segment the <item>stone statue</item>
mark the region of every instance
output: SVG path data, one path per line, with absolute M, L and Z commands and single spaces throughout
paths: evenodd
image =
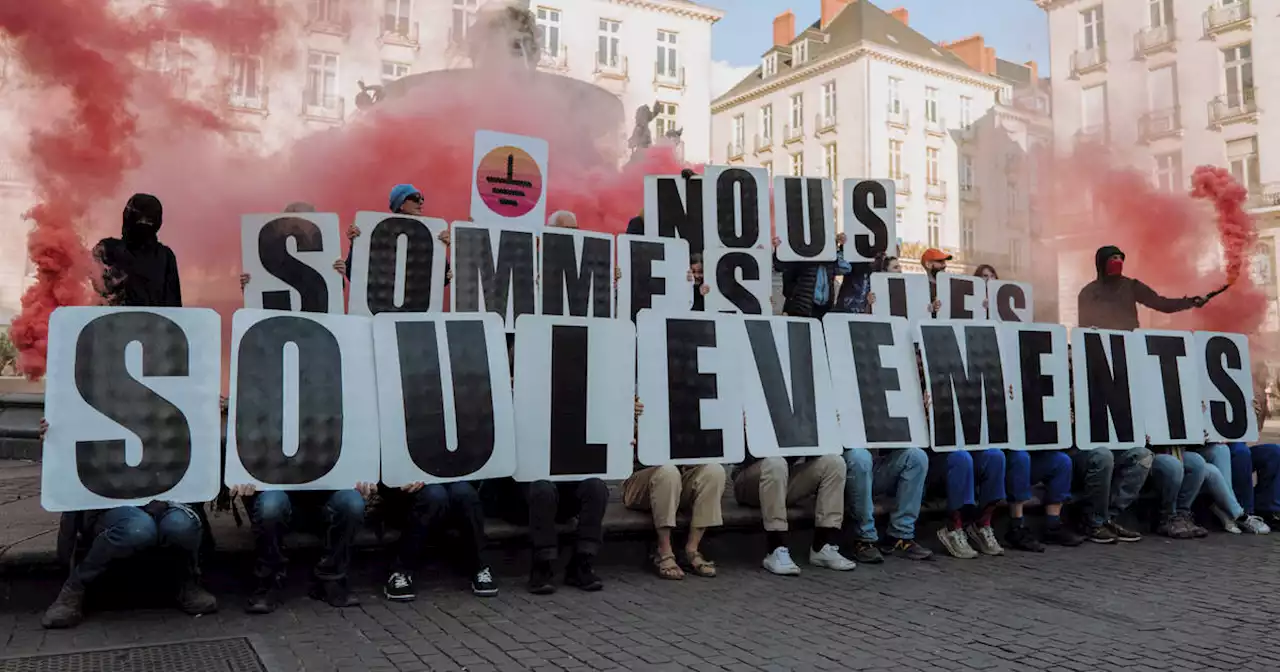
M 478 68 L 505 64 L 513 61 L 531 69 L 536 68 L 540 57 L 536 36 L 536 22 L 533 12 L 529 10 L 527 0 L 508 0 L 504 2 L 492 0 L 482 6 L 476 17 L 469 34 L 468 49 L 474 66 Z
M 649 126 L 656 117 L 656 112 L 661 102 L 655 101 L 652 105 L 648 106 L 643 105 L 638 108 L 635 115 L 635 124 L 632 135 L 629 140 L 628 145 L 633 157 L 638 153 L 652 146 L 652 136 Z
M 360 88 L 360 92 L 355 99 L 355 104 L 358 110 L 362 110 L 366 109 L 381 101 L 384 96 L 384 88 L 380 85 L 367 86 L 361 79 L 357 83 Z

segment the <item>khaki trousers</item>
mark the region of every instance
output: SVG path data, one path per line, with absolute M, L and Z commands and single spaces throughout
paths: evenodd
M 815 498 L 815 527 L 839 529 L 843 522 L 843 501 L 846 478 L 846 466 L 841 456 L 835 454 L 809 458 L 791 468 L 784 458 L 763 458 L 738 472 L 734 481 L 735 497 L 740 504 L 761 508 L 765 531 L 786 531 L 788 527 L 787 508 L 811 497 Z
M 721 501 L 726 483 L 725 468 L 719 464 L 704 464 L 681 468 L 671 465 L 645 468 L 632 474 L 622 485 L 623 504 L 629 509 L 652 512 L 655 528 L 675 528 L 676 516 L 679 509 L 691 510 L 691 528 L 717 527 L 722 525 Z

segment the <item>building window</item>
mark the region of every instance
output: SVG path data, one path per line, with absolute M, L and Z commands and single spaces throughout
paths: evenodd
M 561 48 L 561 14 L 560 10 L 543 7 L 538 7 L 536 14 L 536 38 L 543 53 L 553 58 L 558 58 Z
M 733 147 L 735 154 L 742 152 L 745 142 L 745 116 L 740 114 L 732 118 L 732 137 Z
M 1175 65 L 1151 70 L 1148 77 L 1148 88 L 1150 111 L 1154 112 L 1171 111 L 1177 104 Z
M 961 155 L 960 170 L 960 187 L 961 191 L 972 191 L 974 184 L 974 177 L 975 177 L 973 156 L 967 155 Z
M 962 96 L 959 101 L 960 105 L 959 109 L 960 115 L 960 125 L 962 129 L 967 130 L 972 126 L 972 98 Z
M 925 113 L 926 121 L 933 123 L 937 123 L 938 119 L 938 100 L 937 102 L 938 89 L 931 87 L 926 87 L 925 92 Z
M 823 115 L 830 123 L 834 121 L 837 109 L 836 83 L 833 81 L 822 84 L 822 97 Z
M 790 101 L 790 125 L 794 132 L 799 132 L 804 128 L 803 119 L 803 94 L 796 94 L 791 96 Z
M 1007 209 L 1009 217 L 1014 217 L 1018 213 L 1021 199 L 1020 189 L 1016 183 L 1010 183 L 1008 187 L 1007 196 Z
M 890 77 L 888 81 L 888 88 L 889 110 L 890 114 L 899 116 L 902 112 L 902 106 L 900 93 L 901 79 Z
M 939 185 L 939 149 L 930 147 L 926 149 L 926 180 L 929 185 Z
M 678 76 L 677 63 L 677 33 L 659 30 L 657 34 L 657 54 L 656 71 L 659 77 L 673 79 Z
M 762 162 L 761 167 L 765 168 L 771 180 L 774 176 L 773 163 L 770 161 L 765 161 L 767 162 Z
M 767 78 L 775 75 L 777 71 L 777 53 L 772 53 L 765 56 L 762 63 L 762 78 Z
M 311 0 L 308 4 L 308 23 L 320 23 L 335 24 L 340 23 L 340 0 Z
M 972 254 L 976 248 L 975 243 L 976 234 L 975 233 L 975 221 L 971 218 L 964 218 L 962 221 L 961 236 L 961 244 L 963 251 L 967 254 Z
M 761 136 L 766 145 L 770 143 L 772 136 L 773 124 L 772 105 L 764 105 L 760 111 L 760 122 Z
M 1082 50 L 1089 51 L 1100 48 L 1105 44 L 1103 12 L 1103 7 L 1100 5 L 1081 11 L 1082 39 Z
M 1251 46 L 1248 42 L 1223 50 L 1224 64 L 1225 89 L 1227 106 L 1232 109 L 1238 109 L 1253 101 L 1253 88 L 1254 84 L 1252 67 Z
M 804 176 L 804 157 L 803 152 L 798 152 L 790 156 L 790 171 L 791 176 Z
M 929 212 L 927 218 L 927 244 L 931 247 L 937 248 L 941 246 L 941 221 L 942 217 L 941 213 Z
M 1015 272 L 1020 271 L 1023 266 L 1023 257 L 1022 242 L 1018 240 L 1011 240 L 1009 250 L 1011 270 Z
M 165 31 L 161 39 L 153 43 L 149 54 L 150 68 L 154 71 L 174 77 L 180 77 L 184 75 L 186 67 L 185 50 L 182 33 L 175 31 Z
M 232 88 L 232 104 L 240 107 L 260 108 L 262 104 L 263 85 L 262 78 L 263 63 L 260 57 L 246 53 L 236 53 L 231 56 Z
M 1256 136 L 1233 141 L 1227 143 L 1227 154 L 1231 173 L 1238 183 L 1248 189 L 1251 195 L 1257 194 L 1260 190 L 1260 178 L 1257 140 Z
M 461 43 L 466 39 L 474 22 L 477 9 L 478 0 L 452 0 L 452 23 L 450 35 L 453 43 Z
M 1106 84 L 1082 89 L 1082 101 L 1081 128 L 1084 133 L 1089 134 L 1100 133 L 1106 126 L 1107 117 L 1106 112 Z
M 902 158 L 903 142 L 898 140 L 889 140 L 889 176 L 893 179 L 902 179 L 903 175 L 902 170 Z
M 600 66 L 613 69 L 620 67 L 620 36 L 621 22 L 613 20 L 601 19 L 598 25 L 598 44 L 597 61 Z
M 324 52 L 311 51 L 308 58 L 308 74 L 306 96 L 306 102 L 309 107 L 317 107 L 331 110 L 338 107 L 339 101 L 337 86 L 338 68 L 338 55 Z
M 1149 0 L 1149 5 L 1150 27 L 1157 28 L 1172 25 L 1174 19 L 1173 6 L 1173 0 Z
M 1155 165 L 1154 180 L 1157 188 L 1167 191 L 1173 191 L 1178 187 L 1181 180 L 1181 159 L 1180 154 L 1175 152 L 1155 156 Z
M 799 65 L 808 61 L 808 39 L 802 40 L 795 44 L 793 54 L 793 65 Z
M 409 74 L 410 67 L 408 64 L 389 61 L 382 61 L 382 80 L 385 85 Z
M 655 122 L 658 140 L 664 137 L 669 133 L 678 130 L 677 121 L 677 116 L 678 108 L 676 104 L 667 102 L 657 102 Z
M 838 182 L 838 170 L 837 145 L 834 143 L 824 146 L 824 176 L 834 182 Z
M 382 29 L 384 34 L 392 34 L 406 37 L 410 35 L 411 11 L 412 0 L 385 0 L 385 9 Z

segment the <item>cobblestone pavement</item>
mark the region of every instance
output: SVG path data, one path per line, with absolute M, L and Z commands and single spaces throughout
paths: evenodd
M 525 594 L 518 575 L 503 575 L 499 598 L 474 599 L 457 579 L 425 579 L 414 604 L 389 604 L 377 597 L 380 576 L 367 569 L 357 576 L 363 605 L 338 611 L 308 600 L 295 585 L 286 606 L 270 616 L 250 617 L 241 612 L 242 595 L 224 595 L 222 613 L 191 619 L 169 610 L 101 611 L 75 631 L 45 632 L 38 625 L 39 611 L 57 590 L 56 580 L 11 575 L 0 582 L 0 657 L 120 645 L 253 634 L 261 638 L 266 653 L 280 672 L 567 669 L 826 670 L 1045 670 L 1080 672 L 1099 670 L 1280 670 L 1279 606 L 1280 564 L 1272 562 L 1280 537 L 1240 537 L 1216 534 L 1204 540 L 1175 542 L 1149 538 L 1138 544 L 1051 549 L 1045 554 L 914 563 L 897 559 L 844 574 L 805 567 L 803 577 L 785 578 L 766 575 L 755 562 L 761 539 L 741 536 L 733 544 L 742 560 L 727 558 L 729 546 L 717 543 L 721 577 L 663 583 L 632 563 L 602 567 L 606 590 L 590 594 L 567 588 L 546 599 Z

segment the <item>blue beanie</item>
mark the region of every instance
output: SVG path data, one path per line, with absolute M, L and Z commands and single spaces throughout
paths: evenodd
M 415 195 L 421 195 L 420 191 L 410 184 L 398 184 L 392 190 L 389 197 L 389 201 L 390 211 L 397 212 L 409 197 Z

